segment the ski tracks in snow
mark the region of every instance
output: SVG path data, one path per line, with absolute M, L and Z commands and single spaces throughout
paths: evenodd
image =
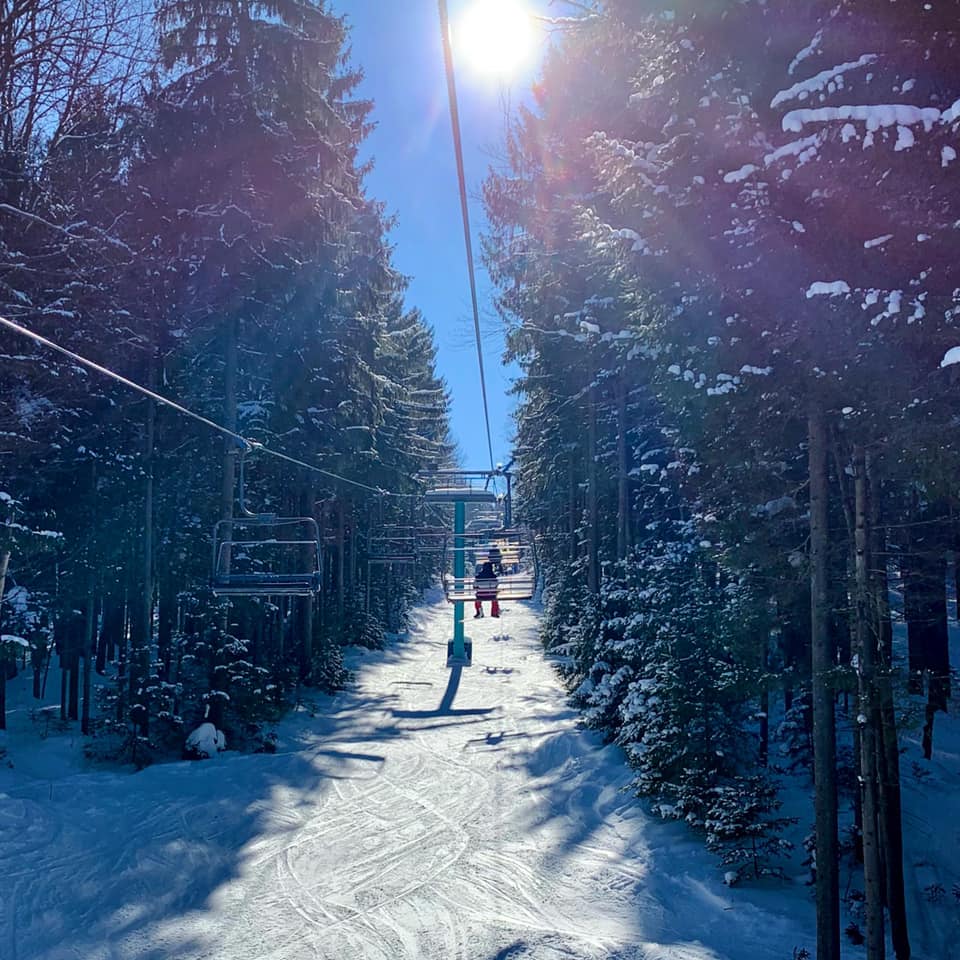
M 451 671 L 444 664 L 451 609 L 441 602 L 423 608 L 408 640 L 361 660 L 356 684 L 310 716 L 301 711 L 281 726 L 281 752 L 274 757 L 227 755 L 214 762 L 157 766 L 135 776 L 83 774 L 56 785 L 65 800 L 48 804 L 28 783 L 6 808 L 2 827 L 15 826 L 16 844 L 0 843 L 0 860 L 9 860 L 0 939 L 4 960 L 518 960 L 747 960 L 731 941 L 730 951 L 700 942 L 709 925 L 697 916 L 698 937 L 689 937 L 683 905 L 669 899 L 684 880 L 657 881 L 657 873 L 669 870 L 672 850 L 648 848 L 645 832 L 651 825 L 621 792 L 629 780 L 619 754 L 578 729 L 561 686 L 538 644 L 536 613 L 517 603 L 498 621 L 472 622 L 475 666 Z M 761 960 L 781 960 L 781 947 L 773 944 Z

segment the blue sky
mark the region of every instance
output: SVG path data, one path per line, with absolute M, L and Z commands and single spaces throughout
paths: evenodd
M 352 63 L 366 74 L 357 95 L 373 100 L 376 128 L 367 141 L 362 156 L 376 162 L 367 180 L 368 192 L 398 218 L 390 237 L 395 247 L 394 264 L 411 279 L 406 305 L 418 307 L 435 330 L 439 353 L 438 366 L 452 393 L 452 426 L 467 468 L 484 470 L 489 464 L 454 157 L 436 0 L 332 0 L 334 12 L 346 14 L 351 27 Z M 479 76 L 460 61 L 455 64 L 474 253 L 479 262 L 479 235 L 484 226 L 479 193 L 488 166 L 499 155 L 505 127 L 505 104 L 525 100 L 538 67 L 539 51 L 524 74 L 505 82 Z M 514 372 L 503 367 L 501 325 L 493 310 L 488 280 L 478 261 L 478 292 L 494 459 L 509 460 L 513 401 L 506 395 Z M 453 24 L 473 0 L 447 0 Z

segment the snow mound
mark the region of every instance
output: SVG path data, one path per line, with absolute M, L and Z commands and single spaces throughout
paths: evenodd
M 226 742 L 224 734 L 220 731 L 211 722 L 205 722 L 195 729 L 188 737 L 185 744 L 185 753 L 190 757 L 201 759 L 212 758 L 226 749 Z

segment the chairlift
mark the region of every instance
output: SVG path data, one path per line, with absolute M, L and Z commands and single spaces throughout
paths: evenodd
M 508 469 L 499 468 L 491 471 L 442 470 L 420 474 L 427 485 L 423 499 L 429 503 L 453 503 L 473 506 L 473 513 L 459 531 L 448 532 L 445 538 L 442 581 L 447 600 L 453 603 L 476 600 L 476 582 L 472 571 L 493 551 L 501 556 L 497 581 L 497 599 L 502 600 L 532 599 L 537 579 L 536 559 L 531 538 L 526 530 L 512 526 L 511 475 Z M 494 487 L 501 478 L 505 481 L 506 491 L 500 494 Z M 485 582 L 482 592 L 489 593 L 489 587 Z
M 415 564 L 419 558 L 418 543 L 416 538 L 407 533 L 393 533 L 387 534 L 381 531 L 378 535 L 371 534 L 368 538 L 367 560 L 369 564 L 379 565 L 398 564 Z
M 496 596 L 499 601 L 522 600 L 533 598 L 537 579 L 536 556 L 531 538 L 525 531 L 515 528 L 469 533 L 448 539 L 445 550 L 442 581 L 446 599 L 450 602 L 471 602 L 477 599 L 477 582 L 473 573 L 457 576 L 454 572 L 457 568 L 456 559 L 459 553 L 463 561 L 461 569 L 475 571 L 485 560 L 500 556 L 497 566 Z M 491 589 L 489 581 L 484 581 L 481 589 L 486 600 Z
M 425 526 L 388 524 L 382 524 L 373 528 L 368 536 L 367 554 L 369 562 L 374 564 L 383 563 L 416 563 L 425 555 L 443 553 L 444 543 L 449 532 L 444 528 L 436 526 Z
M 320 591 L 322 580 L 321 542 L 318 524 L 313 517 L 285 517 L 270 513 L 255 513 L 247 508 L 245 497 L 244 473 L 245 445 L 240 452 L 238 486 L 239 516 L 218 521 L 213 530 L 213 562 L 211 588 L 215 596 L 312 596 Z

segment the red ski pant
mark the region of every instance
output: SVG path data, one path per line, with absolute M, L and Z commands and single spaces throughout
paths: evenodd
M 495 594 L 489 594 L 485 593 L 478 596 L 475 602 L 475 609 L 477 613 L 482 614 L 483 610 L 482 605 L 482 601 L 488 599 L 491 601 L 491 615 L 495 617 L 499 617 L 500 611 L 498 600 Z

